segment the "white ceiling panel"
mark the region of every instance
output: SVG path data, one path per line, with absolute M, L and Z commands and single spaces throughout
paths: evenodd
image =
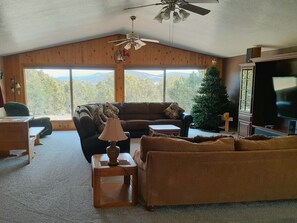
M 267 50 L 297 46 L 297 0 L 219 0 L 219 4 L 205 3 L 192 3 L 198 6 L 212 10 L 209 14 L 203 16 L 192 13 L 186 21 L 175 24 L 170 20 L 160 23 L 153 19 L 157 13 L 161 10 L 162 6 L 156 6 L 127 10 L 123 8 L 160 2 L 159 0 L 145 0 L 141 1 L 133 0 L 0 0 L 0 52 L 2 56 L 69 43 L 115 34 L 125 34 L 131 30 L 130 16 L 134 14 L 137 18 L 135 22 L 135 32 L 145 38 L 159 39 L 160 43 L 193 51 L 223 57 L 228 57 L 245 54 L 247 48 L 261 45 L 263 50 Z

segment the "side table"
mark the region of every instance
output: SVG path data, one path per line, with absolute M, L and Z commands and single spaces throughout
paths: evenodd
M 92 169 L 93 202 L 94 206 L 98 208 L 105 207 L 114 207 L 131 206 L 137 204 L 137 166 L 132 158 L 129 153 L 120 153 L 118 158 L 119 162 L 119 166 L 108 166 L 108 162 L 109 158 L 106 154 L 99 154 L 93 155 L 91 159 Z M 124 182 L 102 182 L 101 177 L 113 177 L 115 176 L 124 176 Z

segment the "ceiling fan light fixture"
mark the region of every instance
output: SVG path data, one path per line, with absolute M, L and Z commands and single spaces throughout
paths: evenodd
M 139 44 L 135 43 L 134 45 L 134 49 L 137 50 L 141 48 L 141 46 Z
M 182 20 L 179 14 L 177 13 L 179 12 L 174 11 L 173 14 L 173 23 L 178 23 Z
M 161 12 L 161 15 L 162 19 L 167 20 L 171 19 L 170 18 L 170 14 L 171 10 L 168 6 L 164 11 Z
M 181 18 L 183 21 L 187 19 L 190 15 L 190 13 L 183 9 L 180 9 L 179 12 L 179 14 Z
M 141 48 L 142 46 L 140 44 L 136 43 L 134 45 L 134 49 L 137 50 Z
M 162 23 L 162 21 L 163 19 L 161 15 L 162 11 L 159 13 L 158 14 L 154 19 L 161 23 Z
M 131 43 L 129 43 L 131 42 L 127 43 L 124 47 L 125 50 L 129 50 L 131 47 Z

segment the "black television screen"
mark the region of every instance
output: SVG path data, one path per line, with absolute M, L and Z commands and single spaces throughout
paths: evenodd
M 286 76 L 284 77 L 273 77 L 273 82 L 274 88 L 276 95 L 276 104 L 277 108 L 278 116 L 283 117 L 293 118 L 297 118 L 297 77 L 295 76 Z

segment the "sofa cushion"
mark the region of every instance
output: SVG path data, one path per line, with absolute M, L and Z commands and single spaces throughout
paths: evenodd
M 209 152 L 230 151 L 234 151 L 234 139 L 229 137 L 221 138 L 215 141 L 212 141 L 197 143 L 190 142 L 182 139 L 171 138 L 167 137 L 158 137 L 142 136 L 140 144 L 140 152 L 141 158 L 145 163 L 146 159 L 146 156 L 149 151 L 159 151 L 182 152 Z
M 156 132 L 152 132 L 154 133 L 150 134 L 150 136 L 155 137 L 166 137 L 171 138 L 180 139 L 192 142 L 194 142 L 193 139 L 193 138 L 178 136 L 179 135 L 174 135 L 170 134 L 170 135 L 168 134 Z
M 173 119 L 178 119 L 185 110 L 179 107 L 178 104 L 179 103 L 172 103 L 171 105 L 164 110 L 165 115 L 170 118 Z
M 128 114 L 148 114 L 149 112 L 149 103 L 140 103 L 133 102 L 129 103 L 125 103 L 121 104 L 123 105 L 123 113 Z
M 119 114 L 119 118 L 125 120 L 150 120 L 150 115 L 148 114 L 138 113 L 134 113 L 136 114 Z
M 104 109 L 103 111 L 106 116 L 110 118 L 118 118 L 119 109 L 115 106 L 110 103 L 106 102 L 104 105 Z
M 234 138 L 231 136 L 220 135 L 214 136 L 202 136 L 198 135 L 194 137 L 193 138 L 193 142 L 199 143 L 202 142 L 211 141 L 215 141 L 221 138 L 224 138 L 229 137 Z
M 163 114 L 164 116 L 164 110 L 172 103 L 168 102 L 160 103 L 156 102 L 153 102 L 149 103 L 149 112 L 152 113 L 159 114 Z
M 154 132 L 153 137 L 166 137 L 182 139 L 188 141 L 197 143 L 209 141 L 215 141 L 221 138 L 231 137 L 234 138 L 231 136 L 220 135 L 214 136 L 202 136 L 198 135 L 194 137 L 186 137 L 171 135 L 164 134 L 162 133 L 158 133 Z
M 134 131 L 139 130 L 144 130 L 148 129 L 148 125 L 152 124 L 150 120 L 142 120 L 136 119 L 134 120 L 126 120 L 125 123 L 125 128 L 124 130 Z
M 297 147 L 297 136 L 281 136 L 283 137 L 278 137 L 272 138 L 268 140 L 255 140 L 241 139 L 237 139 L 235 142 L 235 149 L 238 151 L 245 151 L 264 150 L 273 150 L 292 149 L 296 149 Z
M 106 122 L 108 118 L 103 112 L 103 105 L 98 105 L 98 106 L 95 110 L 93 116 L 93 120 L 98 129 L 99 132 L 102 132 L 105 126 Z
M 267 140 L 272 138 L 272 137 L 260 134 L 252 134 L 254 135 L 244 137 L 243 139 L 254 140 Z

